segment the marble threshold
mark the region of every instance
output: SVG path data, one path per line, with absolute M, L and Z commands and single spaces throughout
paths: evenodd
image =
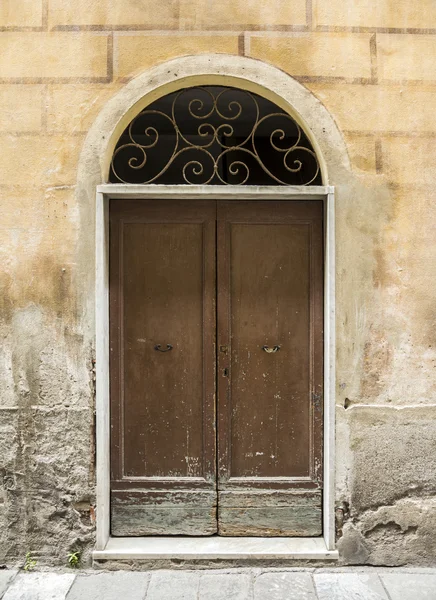
M 256 537 L 222 537 L 218 536 L 206 537 L 165 537 L 110 537 L 104 550 L 93 550 L 93 560 L 152 559 L 231 559 L 287 559 L 320 560 L 337 560 L 339 555 L 337 550 L 328 550 L 323 537 L 312 538 Z

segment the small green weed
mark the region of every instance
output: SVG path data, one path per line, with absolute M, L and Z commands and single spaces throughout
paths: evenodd
M 26 553 L 25 557 L 24 570 L 26 571 L 30 571 L 34 569 L 37 565 L 37 561 L 32 557 L 32 553 L 30 551 Z
M 78 568 L 80 562 L 81 556 L 81 555 L 80 551 L 73 551 L 75 552 L 70 552 L 68 555 L 68 562 L 70 567 L 73 568 Z

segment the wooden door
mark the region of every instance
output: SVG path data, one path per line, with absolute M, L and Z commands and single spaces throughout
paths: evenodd
M 112 427 L 111 535 L 154 535 L 321 536 L 322 472 L 323 276 L 322 225 L 322 201 L 291 202 L 233 201 L 119 201 L 111 201 L 110 214 L 111 423 Z
M 323 300 L 322 201 L 303 202 L 220 202 L 218 209 L 218 333 L 219 357 L 218 382 L 218 457 L 219 467 L 218 520 L 219 534 L 230 536 L 321 536 L 322 480 Z
M 216 206 L 214 202 L 133 201 L 115 200 L 110 203 L 110 314 L 111 432 L 111 531 L 114 536 L 174 534 L 209 535 L 217 531 L 216 507 L 215 410 L 215 302 Z

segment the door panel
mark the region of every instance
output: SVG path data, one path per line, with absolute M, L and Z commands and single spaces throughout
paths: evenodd
M 111 482 L 111 531 L 114 536 L 164 535 L 317 536 L 322 533 L 323 260 L 323 202 L 116 200 L 110 202 Z
M 111 227 L 110 235 L 111 266 L 110 277 L 112 442 L 111 523 L 112 535 L 186 534 L 205 535 L 216 532 L 215 451 L 215 260 L 215 204 L 206 202 L 138 201 L 111 201 L 110 211 Z
M 291 535 L 312 536 L 321 534 L 322 465 L 322 313 L 323 301 L 322 262 L 322 202 L 252 202 L 218 203 L 218 276 L 219 412 L 219 531 L 221 535 Z
M 219 536 L 251 536 L 266 537 L 270 536 L 305 537 L 314 537 L 322 534 L 321 524 L 322 516 L 322 496 L 320 490 L 306 490 L 290 489 L 285 491 L 279 490 L 252 489 L 248 488 L 245 490 L 219 491 Z

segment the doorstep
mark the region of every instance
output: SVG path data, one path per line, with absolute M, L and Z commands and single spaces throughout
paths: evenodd
M 337 550 L 328 550 L 323 538 L 294 538 L 272 537 L 268 538 L 254 537 L 214 537 L 153 537 L 109 538 L 104 550 L 93 550 L 93 560 L 160 559 L 180 559 L 184 560 L 219 559 L 288 559 L 311 560 L 337 560 L 339 555 Z

